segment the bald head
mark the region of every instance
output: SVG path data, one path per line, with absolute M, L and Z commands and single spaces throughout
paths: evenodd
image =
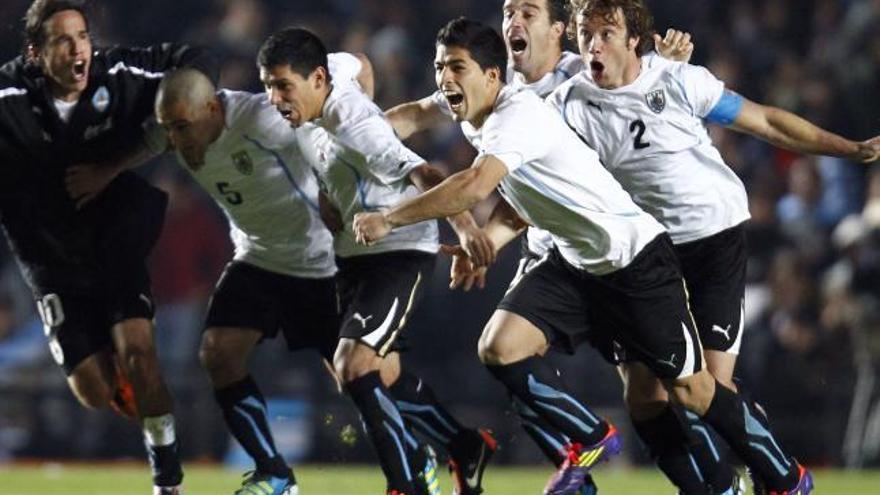
M 189 167 L 196 170 L 203 165 L 206 149 L 219 138 L 225 123 L 222 103 L 216 93 L 216 89 L 212 81 L 199 71 L 191 69 L 180 69 L 166 74 L 161 83 L 156 96 L 155 113 L 158 121 L 166 131 L 171 144 L 183 157 Z
M 216 88 L 210 79 L 197 69 L 183 68 L 167 73 L 160 84 L 156 99 L 156 108 L 168 108 L 178 104 L 182 104 L 190 108 L 198 108 L 206 105 L 216 98 Z

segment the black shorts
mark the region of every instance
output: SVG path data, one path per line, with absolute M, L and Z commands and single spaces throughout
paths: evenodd
M 564 283 L 571 277 L 565 266 L 550 260 L 550 253 L 544 257 L 539 257 L 529 252 L 525 252 L 519 263 L 516 273 L 505 295 L 497 308 L 519 315 L 527 320 L 543 332 L 548 342 L 554 349 L 574 355 L 577 346 L 590 339 L 588 316 L 586 310 L 589 301 L 582 287 L 573 283 Z
M 423 296 L 424 288 L 434 268 L 436 255 L 419 251 L 394 251 L 384 253 L 337 258 L 338 273 L 337 282 L 341 311 L 343 316 L 340 337 L 356 339 L 374 349 L 380 357 L 388 353 L 405 349 L 405 334 L 406 324 Z
M 243 262 L 233 261 L 228 263 L 219 281 L 209 304 L 205 328 L 219 327 L 250 328 L 261 331 L 264 338 L 273 338 L 282 330 L 289 350 L 314 348 L 331 362 L 338 342 L 339 317 L 334 277 L 313 279 L 286 275 L 265 270 Z
M 648 244 L 627 267 L 604 276 L 592 275 L 567 263 L 555 248 L 522 279 L 506 296 L 499 307 L 523 316 L 545 332 L 552 343 L 573 346 L 586 339 L 599 350 L 605 358 L 615 364 L 624 359 L 642 361 L 659 377 L 668 379 L 688 376 L 702 369 L 700 341 L 687 305 L 686 292 L 670 238 L 664 234 Z
M 148 278 L 145 284 L 138 289 L 119 293 L 111 297 L 96 297 L 62 293 L 48 293 L 41 296 L 36 302 L 38 310 L 43 322 L 51 353 L 56 362 L 69 377 L 77 365 L 90 356 L 105 349 L 112 348 L 111 327 L 122 321 L 134 318 L 153 319 L 154 307 Z
M 704 349 L 738 354 L 741 344 L 743 329 L 744 295 L 747 260 L 747 254 L 744 229 L 741 224 L 709 237 L 691 242 L 676 245 L 675 248 L 687 286 L 692 313 L 696 322 Z
M 678 261 L 671 240 L 667 234 L 661 234 L 642 249 L 633 261 L 624 268 L 603 276 L 594 276 L 570 266 L 583 279 L 591 304 L 590 308 L 591 323 L 598 329 L 595 337 L 601 352 L 605 357 L 619 348 L 624 354 L 617 353 L 619 359 L 641 361 L 663 380 L 691 376 L 702 369 L 702 347 L 688 303 L 687 294 Z

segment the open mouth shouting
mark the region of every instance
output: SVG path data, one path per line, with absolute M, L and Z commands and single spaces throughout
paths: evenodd
M 447 101 L 449 106 L 453 113 L 460 114 L 463 107 L 464 99 L 464 95 L 461 93 L 454 90 L 446 89 L 443 90 L 443 94 Z
M 276 108 L 279 113 L 291 126 L 296 127 L 300 124 L 297 117 L 295 113 L 291 108 L 284 106 L 277 106 Z
M 87 78 L 87 61 L 83 59 L 80 59 L 75 61 L 72 67 L 72 72 L 74 81 L 79 82 L 85 81 Z
M 510 36 L 510 41 L 509 41 L 511 52 L 515 55 L 520 55 L 527 49 L 528 43 L 524 38 L 518 35 Z
M 516 66 L 524 59 L 529 45 L 527 40 L 523 35 L 516 33 L 508 36 L 508 44 L 510 52 L 510 56 Z
M 601 79 L 604 74 L 604 70 L 605 68 L 603 63 L 594 60 L 589 63 L 589 65 L 592 77 L 595 81 Z

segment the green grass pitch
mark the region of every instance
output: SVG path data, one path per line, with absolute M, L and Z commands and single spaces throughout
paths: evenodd
M 127 464 L 43 464 L 15 465 L 0 466 L 0 495 L 150 495 L 151 489 L 146 466 Z M 306 465 L 297 468 L 301 495 L 383 495 L 384 484 L 378 466 Z M 599 468 L 595 474 L 602 495 L 674 495 L 674 489 L 655 470 L 612 467 Z M 486 473 L 484 484 L 486 495 L 539 495 L 550 469 L 538 467 L 504 467 L 490 466 Z M 880 471 L 844 471 L 816 470 L 817 495 L 880 495 Z M 186 495 L 231 495 L 240 484 L 241 474 L 217 466 L 190 466 L 187 470 Z M 451 482 L 444 473 L 441 479 L 441 488 L 444 495 L 451 493 Z

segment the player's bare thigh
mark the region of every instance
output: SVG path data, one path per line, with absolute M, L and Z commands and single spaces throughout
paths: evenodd
M 715 378 L 719 383 L 736 392 L 737 388 L 733 380 L 734 372 L 737 358 L 736 354 L 728 352 L 714 350 L 704 349 L 704 353 L 707 369 Z
M 263 334 L 260 330 L 252 328 L 234 327 L 212 327 L 205 330 L 202 336 L 199 352 L 199 358 L 202 365 L 207 371 L 215 388 L 221 388 L 243 379 L 247 374 L 247 362 L 253 349 L 260 340 Z
M 520 361 L 533 356 L 543 356 L 549 348 L 549 343 L 544 333 L 529 321 L 523 317 L 509 311 L 499 309 L 495 311 L 483 330 L 478 343 L 478 354 L 483 363 L 489 365 L 506 365 Z
M 83 406 L 93 409 L 101 409 L 109 406 L 115 392 L 115 378 L 111 352 L 109 348 L 91 355 L 78 364 L 67 378 L 69 387 L 77 399 Z

